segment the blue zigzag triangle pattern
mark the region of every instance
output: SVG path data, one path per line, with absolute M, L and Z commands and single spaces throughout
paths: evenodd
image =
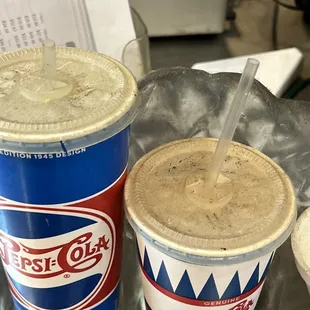
M 147 249 L 145 248 L 143 264 L 143 268 L 150 278 L 163 288 L 170 292 L 182 297 L 190 299 L 206 300 L 223 300 L 233 298 L 239 296 L 248 292 L 255 288 L 260 282 L 264 280 L 268 272 L 271 265 L 274 253 L 270 257 L 262 276 L 259 280 L 259 274 L 260 264 L 258 263 L 256 267 L 251 276 L 242 294 L 238 270 L 234 275 L 226 289 L 224 293 L 221 297 L 219 296 L 215 280 L 213 274 L 210 275 L 206 283 L 199 294 L 198 298 L 196 298 L 190 278 L 186 269 L 183 274 L 181 279 L 177 287 L 176 291 L 174 291 L 165 265 L 164 261 L 162 261 L 156 281 L 151 265 Z M 142 259 L 138 250 L 138 256 L 141 264 Z
M 228 299 L 236 297 L 241 295 L 241 290 L 239 277 L 238 270 L 233 277 L 231 281 L 225 291 L 221 299 Z
M 214 277 L 212 273 L 204 286 L 201 291 L 198 297 L 199 300 L 206 300 L 204 301 L 211 300 L 220 300 Z
M 265 279 L 266 277 L 272 262 L 273 258 L 274 252 L 273 252 L 269 260 L 264 272 L 262 276 L 261 281 Z
M 143 262 L 144 269 L 145 271 L 152 280 L 155 281 L 154 273 L 153 272 L 150 262 L 148 253 L 146 248 L 145 247 L 144 258 L 144 264 Z
M 170 280 L 169 276 L 168 275 L 166 267 L 164 263 L 164 261 L 162 261 L 158 275 L 156 281 L 160 286 L 169 291 L 173 293 L 174 293 Z
M 244 294 L 250 291 L 256 287 L 259 283 L 259 270 L 260 264 L 258 263 L 253 273 L 244 290 L 243 289 L 243 294 Z
M 178 295 L 187 298 L 192 299 L 196 299 L 196 298 L 190 279 L 187 271 L 186 269 L 179 283 L 175 292 Z

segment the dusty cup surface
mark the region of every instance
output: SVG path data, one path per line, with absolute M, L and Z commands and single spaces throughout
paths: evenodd
M 270 159 L 258 151 L 237 143 L 232 143 L 213 196 L 206 185 L 208 167 L 217 143 L 215 139 L 189 139 L 168 144 L 154 150 L 142 158 L 131 171 L 125 187 L 125 209 L 129 220 L 136 232 L 146 303 L 148 308 L 154 310 L 178 310 L 207 308 L 225 310 L 247 310 L 254 309 L 271 263 L 275 250 L 289 237 L 296 219 L 296 211 L 294 191 L 291 183 L 285 172 Z

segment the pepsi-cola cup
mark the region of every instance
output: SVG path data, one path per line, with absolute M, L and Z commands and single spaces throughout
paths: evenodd
M 159 147 L 143 157 L 132 169 L 125 185 L 125 208 L 129 221 L 136 232 L 138 253 L 140 263 L 146 306 L 147 310 L 194 310 L 204 308 L 212 310 L 254 310 L 276 250 L 291 234 L 296 218 L 296 210 L 293 186 L 285 172 L 270 159 L 261 153 L 249 147 L 233 142 L 230 147 L 218 182 L 213 193 L 206 185 L 209 166 L 217 143 L 215 139 L 192 139 L 178 141 Z
M 123 65 L 112 59 L 96 53 L 70 48 L 57 48 L 57 76 L 55 80 L 46 80 L 42 73 L 42 56 L 41 49 L 22 50 L 0 56 L 0 252 L 16 310 L 33 309 L 49 309 L 84 310 L 89 309 L 114 310 L 118 308 L 122 239 L 123 212 L 122 208 L 123 190 L 126 174 L 129 139 L 129 126 L 138 109 L 136 83 L 132 75 Z

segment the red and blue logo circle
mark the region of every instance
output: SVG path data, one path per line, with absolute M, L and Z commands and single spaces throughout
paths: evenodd
M 0 253 L 14 301 L 16 310 L 44 310 L 48 309 L 59 310 L 83 310 L 87 309 L 116 310 L 118 306 L 118 300 L 122 245 L 123 212 L 122 208 L 123 192 L 128 156 L 129 131 L 126 129 L 115 136 L 98 144 L 72 152 L 41 154 L 22 154 L 0 151 L 0 164 L 2 168 L 0 172 Z

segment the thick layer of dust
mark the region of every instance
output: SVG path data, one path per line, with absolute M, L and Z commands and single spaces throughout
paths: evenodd
M 39 75 L 41 70 L 41 63 L 39 59 L 30 61 L 20 61 L 14 64 L 7 66 L 0 66 L 0 101 L 1 119 L 4 121 L 29 124 L 54 123 L 80 119 L 86 116 L 90 113 L 100 114 L 104 113 L 108 115 L 115 112 L 116 106 L 109 104 L 113 98 L 117 99 L 124 86 L 121 73 L 115 66 L 115 70 L 106 71 L 99 64 L 95 64 L 84 60 L 79 61 L 76 59 L 72 60 L 59 56 L 57 62 L 58 72 L 61 78 L 61 72 L 63 72 L 71 79 L 75 82 L 76 86 L 74 90 L 70 95 L 59 100 L 47 102 L 37 102 L 26 99 L 20 92 L 21 84 L 23 85 L 35 75 Z
M 268 224 L 276 215 L 277 210 L 272 208 L 275 204 L 277 198 L 275 185 L 269 177 L 256 166 L 248 160 L 238 157 L 228 157 L 224 165 L 223 175 L 231 180 L 233 188 L 233 195 L 231 200 L 227 205 L 214 208 L 206 201 L 205 209 L 195 205 L 185 191 L 185 181 L 194 173 L 207 173 L 211 155 L 203 152 L 199 152 L 192 155 L 180 154 L 168 159 L 152 170 L 146 181 L 145 188 L 145 196 L 150 206 L 150 212 L 159 222 L 163 223 L 173 230 L 193 237 L 219 239 L 226 238 L 230 238 L 242 236 L 262 225 Z
M 209 195 L 197 194 L 203 187 L 188 186 L 190 180 L 203 180 L 207 173 L 216 142 L 214 140 L 200 139 L 175 144 L 160 150 L 140 162 L 129 178 L 126 196 L 130 198 L 127 208 L 136 223 L 144 228 L 152 237 L 173 247 L 183 246 L 187 248 L 192 246 L 198 249 L 227 251 L 250 247 L 261 247 L 275 240 L 286 230 L 294 218 L 295 210 L 292 187 L 283 171 L 270 160 L 263 157 L 257 152 L 237 145 L 230 148 L 222 172 L 222 178 L 224 184 L 220 192 L 226 203 L 216 203 Z M 223 191 L 227 190 L 228 201 Z

